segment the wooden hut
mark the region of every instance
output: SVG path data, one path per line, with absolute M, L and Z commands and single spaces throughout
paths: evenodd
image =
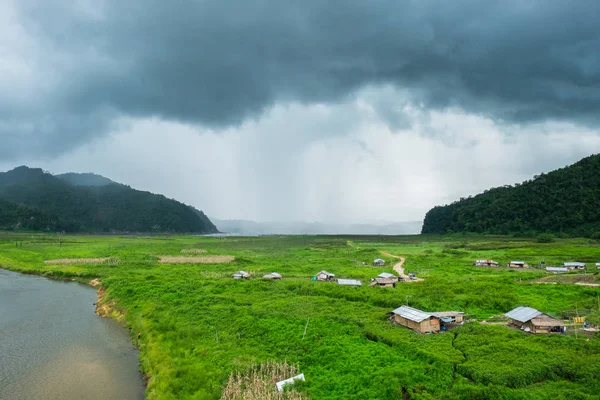
M 507 265 L 507 267 L 512 268 L 528 268 L 529 266 L 523 261 L 510 261 Z
M 401 278 L 393 274 L 384 272 L 378 275 L 378 278 L 391 279 L 395 280 L 396 281 L 400 281 L 401 279 Z
M 395 288 L 398 281 L 397 279 L 389 278 L 383 278 L 379 277 L 371 280 L 370 286 L 391 287 Z
M 586 265 L 585 263 L 577 262 L 565 262 L 563 265 L 563 267 L 567 268 L 569 270 L 584 270 L 586 269 Z
M 399 324 L 420 333 L 432 333 L 440 331 L 440 322 L 439 318 L 430 313 L 425 312 L 408 306 L 402 306 L 392 311 L 393 315 L 394 321 Z
M 553 273 L 561 273 L 568 272 L 568 268 L 564 267 L 555 267 L 549 266 L 545 268 L 546 272 Z
M 282 275 L 278 273 L 274 272 L 267 274 L 262 277 L 265 279 L 274 280 L 278 280 L 282 279 Z
M 385 264 L 385 260 L 378 258 L 379 259 L 375 259 L 373 263 L 374 266 L 384 266 Z
M 552 333 L 557 333 L 564 332 L 565 326 L 563 322 L 537 310 L 530 307 L 520 306 L 505 314 L 505 316 L 511 319 L 511 324 L 526 332 L 530 332 L 535 334 Z
M 233 274 L 233 278 L 236 279 L 250 279 L 250 274 L 244 271 L 241 270 Z
M 335 279 L 335 275 L 324 270 L 322 270 L 315 275 L 317 280 L 322 281 L 332 281 Z

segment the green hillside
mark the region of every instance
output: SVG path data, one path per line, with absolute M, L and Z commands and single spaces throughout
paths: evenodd
M 448 205 L 435 207 L 426 214 L 421 233 L 435 233 L 470 232 L 507 234 L 514 233 L 533 233 L 540 232 L 565 233 L 580 236 L 588 236 L 600 230 L 600 155 L 593 155 L 567 167 L 536 176 L 531 180 L 519 184 L 491 189 L 473 197 L 465 198 Z
M 63 230 L 69 232 L 174 232 L 215 233 L 217 229 L 204 214 L 184 204 L 157 194 L 133 189 L 128 186 L 115 183 L 106 178 L 91 174 L 69 174 L 58 177 L 44 171 L 23 166 L 5 173 L 0 173 L 0 199 L 5 200 L 0 205 L 1 212 L 7 215 L 6 220 L 7 226 L 18 227 L 26 227 L 14 215 L 32 213 L 38 213 L 38 219 L 51 220 L 50 224 L 35 224 L 27 227 L 36 230 Z

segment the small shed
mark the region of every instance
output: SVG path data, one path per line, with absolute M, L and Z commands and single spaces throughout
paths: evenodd
M 349 286 L 362 286 L 362 282 L 360 280 L 346 279 L 337 279 L 337 283 L 340 285 Z
M 464 314 L 463 312 L 453 311 L 446 311 L 442 312 L 432 312 L 431 314 L 439 318 L 445 323 L 454 323 L 459 324 L 463 322 L 464 320 Z
M 476 260 L 474 264 L 475 266 L 490 267 L 497 267 L 499 266 L 498 262 L 497 262 L 493 260 Z
M 563 267 L 565 267 L 570 270 L 584 270 L 586 269 L 586 265 L 585 263 L 577 262 L 565 262 L 563 265 Z
M 378 275 L 378 278 L 390 279 L 394 279 L 397 281 L 401 280 L 400 279 L 399 277 L 393 274 L 384 272 Z
M 244 271 L 241 270 L 233 274 L 233 278 L 236 279 L 250 279 L 250 274 Z
M 524 306 L 520 306 L 505 314 L 505 316 L 511 319 L 511 324 L 526 332 L 530 332 L 535 334 L 546 333 L 558 333 L 563 332 L 565 326 L 563 322 L 533 308 Z
M 600 269 L 600 263 L 597 263 L 595 264 L 597 269 Z
M 271 273 L 263 276 L 264 279 L 274 280 L 278 280 L 282 279 L 282 275 L 278 273 L 274 272 Z
M 319 272 L 315 275 L 317 280 L 322 281 L 332 281 L 335 279 L 335 275 L 324 270 Z
M 385 260 L 378 258 L 379 259 L 375 259 L 373 263 L 374 266 L 384 266 L 385 264 Z
M 512 268 L 528 268 L 528 265 L 523 261 L 510 261 L 507 265 L 507 267 Z
M 379 277 L 371 280 L 370 286 L 371 286 L 391 287 L 395 288 L 398 281 L 397 276 L 396 279 L 392 278 L 383 278 Z
M 546 267 L 546 272 L 550 272 L 554 274 L 557 274 L 563 272 L 569 272 L 569 269 L 566 267 Z
M 394 321 L 399 324 L 420 333 L 431 333 L 440 331 L 440 320 L 432 314 L 407 306 L 402 306 L 392 311 L 393 315 Z

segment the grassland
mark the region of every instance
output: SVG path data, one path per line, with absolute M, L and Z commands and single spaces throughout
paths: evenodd
M 498 325 L 470 322 L 450 332 L 436 335 L 419 335 L 389 322 L 388 312 L 405 303 L 427 311 L 458 310 L 466 312 L 469 320 L 491 320 L 519 305 L 528 305 L 560 317 L 576 311 L 598 319 L 600 288 L 572 284 L 570 279 L 557 279 L 555 284 L 538 284 L 547 275 L 542 270 L 491 269 L 471 266 L 474 259 L 492 258 L 504 264 L 514 258 L 535 266 L 541 259 L 550 265 L 567 261 L 600 262 L 600 246 L 585 239 L 561 239 L 547 245 L 516 238 L 469 236 L 439 237 L 304 237 L 164 237 L 70 236 L 64 237 L 0 235 L 0 265 L 7 269 L 85 281 L 97 278 L 102 282 L 105 299 L 115 305 L 141 351 L 140 368 L 148 378 L 147 399 L 219 399 L 232 373 L 246 373 L 267 362 L 295 364 L 306 375 L 306 382 L 296 385 L 304 397 L 317 399 L 598 399 L 600 391 L 600 337 L 582 335 L 533 336 Z M 310 281 L 310 277 L 324 268 L 340 277 L 368 280 L 381 272 L 392 272 L 393 259 L 379 251 L 406 257 L 405 270 L 425 279 L 421 282 L 398 285 L 397 289 L 370 287 L 342 287 L 332 283 Z M 181 257 L 182 249 L 206 249 L 205 256 L 234 256 L 233 262 L 222 264 L 161 264 L 155 255 Z M 118 257 L 119 263 L 46 265 L 45 260 Z M 231 273 L 242 269 L 254 275 L 252 280 L 232 280 Z M 271 272 L 280 272 L 285 277 L 280 281 L 265 281 L 258 277 Z M 387 260 L 387 267 L 364 266 L 377 257 Z

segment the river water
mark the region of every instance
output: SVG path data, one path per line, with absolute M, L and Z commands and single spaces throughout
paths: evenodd
M 14 273 L 0 269 L 0 400 L 58 399 L 64 400 L 129 399 L 144 399 L 143 381 L 138 371 L 138 353 L 134 348 L 125 329 L 115 321 L 97 316 L 93 309 L 97 298 L 95 290 L 82 284 L 54 281 L 44 278 Z

